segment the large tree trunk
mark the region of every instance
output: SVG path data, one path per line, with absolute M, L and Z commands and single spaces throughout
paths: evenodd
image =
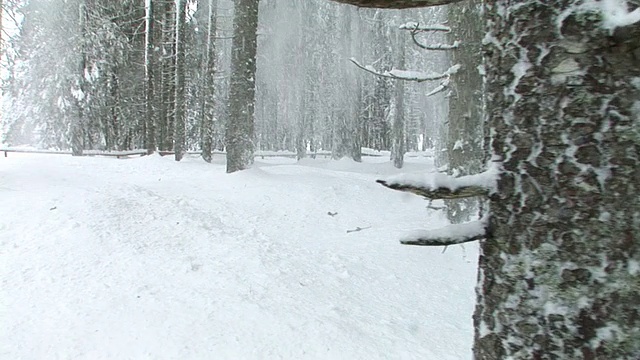
M 186 45 L 186 28 L 185 24 L 186 18 L 186 8 L 187 4 L 186 0 L 176 0 L 176 7 L 177 15 L 176 19 L 175 40 L 176 47 L 175 72 L 175 91 L 174 142 L 175 160 L 180 161 L 186 153 L 186 113 L 185 90 L 185 67 Z
M 204 67 L 204 88 L 201 90 L 204 92 L 203 103 L 201 134 L 202 141 L 201 143 L 203 159 L 209 163 L 212 161 L 213 146 L 214 121 L 216 100 L 215 78 L 216 68 L 216 46 L 215 48 L 216 26 L 217 0 L 208 0 L 206 8 L 208 21 L 207 24 L 206 47 L 206 53 L 204 57 L 205 62 Z
M 161 29 L 162 47 L 160 87 L 160 101 L 158 109 L 159 133 L 158 143 L 160 150 L 173 150 L 174 126 L 175 104 L 175 77 L 176 53 L 175 30 L 175 0 L 164 0 L 162 3 L 162 16 Z
M 477 307 L 475 317 L 476 336 L 475 353 L 477 359 L 640 359 L 640 157 L 640 63 L 637 55 L 640 44 L 640 24 L 617 31 L 612 36 L 600 27 L 599 16 L 587 13 L 571 13 L 570 9 L 578 9 L 579 0 L 533 1 L 514 1 L 500 0 L 486 3 L 488 38 L 493 39 L 486 47 L 489 121 L 492 137 L 490 149 L 503 160 L 504 171 L 499 180 L 498 193 L 491 198 L 491 237 L 482 243 Z
M 334 105 L 336 108 L 332 115 L 333 134 L 332 139 L 332 159 L 340 159 L 347 156 L 353 158 L 356 151 L 354 144 L 354 101 L 348 96 L 336 97 Z M 350 55 L 351 49 L 352 29 L 352 17 L 353 13 L 349 7 L 336 8 L 336 16 L 340 20 L 338 24 L 346 38 L 342 43 L 339 50 L 340 60 L 346 62 Z M 340 67 L 340 78 L 345 79 L 340 89 L 343 93 L 348 93 L 350 89 L 349 84 L 346 80 L 350 78 L 349 70 L 344 63 Z M 358 152 L 362 151 L 357 148 Z
M 234 33 L 232 44 L 232 61 L 231 80 L 229 94 L 229 119 L 226 132 L 227 164 L 227 172 L 233 172 L 245 169 L 253 163 L 255 127 L 254 120 L 255 93 L 256 54 L 257 48 L 258 0 L 236 0 L 235 6 Z
M 491 0 L 486 3 L 485 13 L 488 44 L 486 50 L 488 126 L 491 134 L 490 149 L 502 161 L 503 171 L 498 182 L 498 192 L 491 197 L 491 216 L 488 238 L 482 242 L 476 312 L 474 318 L 476 332 L 474 348 L 475 359 L 640 359 L 640 183 L 640 64 L 640 24 L 617 30 L 612 35 L 600 26 L 602 16 L 591 10 L 581 13 L 579 0 L 532 1 Z M 419 1 L 389 1 L 375 3 L 411 5 Z M 339 1 L 362 5 L 374 1 Z
M 451 94 L 449 98 L 449 107 L 447 144 L 448 172 L 457 176 L 466 175 L 481 172 L 484 165 L 485 155 L 483 148 L 483 120 L 482 76 L 478 68 L 482 63 L 482 47 L 483 27 L 481 11 L 481 0 L 468 0 L 448 6 L 448 23 L 452 30 L 449 37 L 450 44 L 457 40 L 461 42 L 459 48 L 449 52 L 453 64 L 459 64 L 463 66 L 451 79 Z M 478 199 L 474 198 L 466 199 L 446 200 L 447 216 L 452 223 L 461 223 L 471 220 L 478 212 Z

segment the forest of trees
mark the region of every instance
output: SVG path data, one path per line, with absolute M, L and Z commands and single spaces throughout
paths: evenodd
M 3 10 L 16 21 L 6 41 L 11 44 L 5 58 L 3 117 L 4 143 L 12 146 L 27 145 L 50 149 L 72 149 L 76 155 L 85 150 L 118 150 L 141 149 L 175 152 L 178 161 L 186 151 L 201 151 L 204 159 L 210 162 L 212 150 L 228 151 L 230 158 L 246 157 L 237 164 L 231 160 L 230 171 L 241 169 L 251 162 L 253 150 L 294 151 L 300 159 L 309 152 L 330 151 L 335 159 L 347 156 L 359 161 L 362 147 L 385 151 L 396 147 L 396 163 L 400 168 L 404 152 L 447 146 L 433 143 L 446 133 L 447 100 L 444 94 L 426 96 L 433 84 L 397 81 L 368 75 L 349 62 L 351 57 L 385 71 L 397 66 L 415 69 L 446 69 L 450 60 L 444 52 L 427 52 L 414 46 L 399 26 L 408 20 L 424 23 L 447 19 L 445 9 L 427 9 L 417 12 L 389 12 L 373 9 L 364 10 L 326 1 L 297 1 L 165 0 L 135 1 L 77 0 L 31 0 L 6 3 Z M 445 42 L 445 34 L 424 34 L 425 41 Z M 256 41 L 258 52 L 245 45 Z
M 474 352 L 476 359 L 639 359 L 640 355 L 640 107 L 640 11 L 636 2 L 620 0 L 484 1 L 482 12 L 479 2 L 450 0 L 149 0 L 143 1 L 71 0 L 8 1 L 3 8 L 17 24 L 5 57 L 6 70 L 3 108 L 4 142 L 11 145 L 27 144 L 46 148 L 71 149 L 77 156 L 87 149 L 139 149 L 171 151 L 178 161 L 187 150 L 199 150 L 208 162 L 214 149 L 227 151 L 227 172 L 242 170 L 252 163 L 254 150 L 290 150 L 301 156 L 321 150 L 330 150 L 335 159 L 347 156 L 359 161 L 362 147 L 390 151 L 397 167 L 405 151 L 432 148 L 447 155 L 442 162 L 453 176 L 482 172 L 487 162 L 500 169 L 495 186 L 480 183 L 445 191 L 463 193 L 467 189 L 474 199 L 449 204 L 449 216 L 456 222 L 466 222 L 483 206 L 483 231 L 465 237 L 480 241 Z M 424 80 L 423 74 L 391 72 L 394 67 L 429 71 L 429 80 L 443 80 L 439 92 L 436 81 L 401 81 L 397 78 Z M 447 23 L 445 32 L 422 27 Z M 451 51 L 430 50 L 423 43 L 442 48 L 451 45 Z M 387 9 L 422 9 L 418 11 L 392 11 Z M 451 3 L 450 8 L 432 7 Z
M 640 357 L 640 201 L 637 195 L 640 184 L 640 11 L 637 2 L 559 0 L 542 2 L 530 0 L 514 1 L 485 1 L 482 22 L 483 29 L 484 119 L 485 155 L 500 170 L 495 186 L 482 182 L 433 189 L 426 187 L 411 190 L 436 199 L 440 195 L 460 194 L 488 196 L 491 214 L 485 217 L 484 228 L 454 239 L 446 244 L 480 239 L 481 249 L 476 302 L 474 355 L 476 359 L 635 359 Z M 459 2 L 435 0 L 336 0 L 359 6 L 386 8 L 410 8 Z M 423 245 L 443 245 L 442 240 L 426 237 L 409 243 Z M 388 184 L 400 189 L 413 184 Z

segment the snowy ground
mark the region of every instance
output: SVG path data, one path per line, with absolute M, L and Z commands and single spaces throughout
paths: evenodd
M 348 161 L 272 159 L 258 161 L 252 170 L 226 175 L 222 161 L 211 166 L 194 157 L 179 163 L 157 156 L 127 159 L 12 154 L 0 161 L 0 359 L 470 359 L 477 250 L 473 245 L 441 249 L 400 246 L 397 239 L 408 230 L 444 226 L 443 215 L 427 208 L 427 202 L 415 196 L 392 191 L 375 184 L 374 179 L 397 173 L 387 160 L 367 157 L 363 165 Z M 409 159 L 405 172 L 433 171 L 429 158 Z

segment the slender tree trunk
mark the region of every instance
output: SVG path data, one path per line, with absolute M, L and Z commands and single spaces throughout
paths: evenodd
M 176 61 L 175 22 L 176 18 L 175 11 L 175 0 L 164 0 L 163 7 L 161 34 L 162 38 L 161 79 L 161 99 L 158 111 L 158 118 L 160 122 L 159 146 L 161 150 L 173 150 L 174 129 L 175 103 L 175 67 Z
M 186 31 L 185 27 L 186 15 L 186 8 L 187 4 L 186 0 L 176 0 L 176 15 L 175 38 L 176 53 L 175 78 L 175 112 L 174 123 L 175 127 L 174 138 L 175 161 L 180 161 L 186 152 L 186 121 L 185 117 L 186 113 L 185 92 L 185 79 Z
M 296 140 L 296 154 L 297 160 L 301 160 L 307 156 L 307 142 L 308 136 L 307 131 L 309 124 L 309 113 L 308 108 L 312 105 L 308 100 L 310 90 L 306 87 L 312 86 L 312 79 L 310 79 L 310 70 L 307 65 L 306 57 L 301 56 L 299 59 L 298 68 L 302 75 L 303 82 L 299 88 L 301 93 L 299 99 L 300 105 L 298 114 L 298 118 Z M 306 0 L 295 1 L 298 18 L 298 23 L 303 24 L 303 20 L 307 13 L 308 8 Z M 296 50 L 305 55 L 304 47 L 309 41 L 309 33 L 310 29 L 303 27 L 301 37 L 300 35 Z
M 355 119 L 355 114 L 354 99 L 348 96 L 336 97 L 336 104 L 337 110 L 333 112 L 332 159 L 339 159 L 348 156 L 355 160 L 360 154 L 360 148 L 356 149 L 357 135 L 354 137 Z M 351 78 L 349 70 L 345 63 L 351 54 L 353 9 L 346 7 L 338 10 L 339 25 L 346 37 L 342 43 L 340 63 L 340 77 L 343 79 L 341 92 L 349 93 L 351 85 L 347 79 Z M 357 152 L 358 156 L 354 156 Z
M 475 317 L 476 336 L 475 359 L 640 359 L 640 142 L 640 98 L 638 50 L 640 46 L 640 24 L 618 29 L 612 35 L 602 28 L 598 15 L 569 11 L 579 8 L 579 0 L 517 1 L 498 0 L 486 2 L 488 37 L 494 40 L 486 45 L 489 124 L 492 133 L 491 151 L 503 161 L 504 171 L 498 183 L 498 193 L 491 198 L 491 237 L 482 243 L 477 306 Z
M 108 96 L 108 106 L 109 120 L 107 121 L 106 132 L 106 136 L 108 140 L 106 145 L 108 150 L 121 150 L 120 131 L 120 96 L 119 83 L 116 66 L 109 69 L 111 73 L 109 77 L 108 86 L 109 95 Z
M 402 168 L 404 161 L 404 155 L 406 150 L 405 137 L 405 115 L 404 102 L 405 84 L 402 80 L 395 83 L 395 113 L 392 133 L 393 141 L 391 157 L 396 168 Z M 400 44 L 400 48 L 398 56 L 398 69 L 405 69 L 405 43 L 403 40 L 399 40 Z
M 208 0 L 208 22 L 207 26 L 205 66 L 204 74 L 205 78 L 204 85 L 204 89 L 202 121 L 202 127 L 201 131 L 202 137 L 202 156 L 205 161 L 209 163 L 212 161 L 214 122 L 216 99 L 215 79 L 216 67 L 216 49 L 215 45 L 216 29 L 216 18 L 217 0 Z
M 254 149 L 255 126 L 254 122 L 256 61 L 258 14 L 259 0 L 236 0 L 235 5 L 234 32 L 232 44 L 232 59 L 231 80 L 229 94 L 229 119 L 226 131 L 227 163 L 227 172 L 229 173 L 245 169 L 253 163 Z
M 362 81 L 364 74 L 359 71 L 356 74 L 356 90 L 357 92 L 355 101 L 351 100 L 351 119 L 352 125 L 351 140 L 352 143 L 351 156 L 355 162 L 362 162 L 362 129 L 363 123 L 361 115 L 364 89 L 363 88 Z M 355 47 L 355 54 L 350 53 L 346 55 L 350 58 L 354 56 L 361 56 L 363 52 L 363 43 L 362 36 L 357 35 L 348 37 Z M 355 11 L 350 13 L 351 21 L 355 23 L 355 30 L 348 29 L 356 34 L 361 34 L 362 29 L 360 27 L 361 21 L 359 12 Z
M 0 59 L 1 59 L 4 53 L 4 32 L 3 23 L 4 9 L 4 5 L 3 0 L 0 0 Z
M 155 13 L 153 0 L 145 0 L 145 9 L 146 13 L 145 22 L 145 83 L 145 108 L 146 112 L 145 117 L 145 124 L 146 131 L 144 135 L 145 139 L 144 143 L 148 153 L 151 154 L 156 150 L 156 132 L 154 106 L 155 105 L 154 82 L 154 53 L 155 49 L 154 32 Z
M 78 58 L 78 64 L 75 88 L 75 94 L 73 94 L 76 108 L 76 115 L 72 116 L 71 131 L 71 144 L 73 156 L 81 156 L 83 152 L 84 129 L 83 128 L 85 114 L 86 94 L 85 78 L 86 62 L 86 22 L 87 12 L 85 0 L 81 0 L 78 9 L 78 17 L 80 33 L 78 37 L 78 47 L 79 51 Z
M 307 148 L 307 134 L 306 130 L 308 126 L 308 117 L 306 109 L 308 105 L 306 101 L 306 95 L 303 93 L 300 97 L 300 109 L 298 128 L 296 139 L 296 154 L 297 160 L 301 160 L 307 156 L 306 152 Z

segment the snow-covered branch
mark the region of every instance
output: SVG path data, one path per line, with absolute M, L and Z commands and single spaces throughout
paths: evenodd
M 429 45 L 420 43 L 417 39 L 415 35 L 412 33 L 412 38 L 415 45 L 421 48 L 426 50 L 430 50 L 443 51 L 456 49 L 460 46 L 460 42 L 456 40 L 453 44 L 435 44 Z
M 480 196 L 486 197 L 495 192 L 497 187 L 496 183 L 500 171 L 498 163 L 491 162 L 489 168 L 484 172 L 477 174 L 464 176 L 456 178 L 442 173 L 422 174 L 405 174 L 396 176 L 386 180 L 378 180 L 376 181 L 384 186 L 395 190 L 413 193 L 429 199 L 456 199 Z
M 443 73 L 431 73 L 415 71 L 411 71 L 395 69 L 388 71 L 381 72 L 369 65 L 363 65 L 353 58 L 349 59 L 359 68 L 377 76 L 401 80 L 421 82 L 436 80 L 447 78 L 458 71 L 462 67 L 458 64 L 451 67 Z
M 404 9 L 424 7 L 439 6 L 458 2 L 462 0 L 333 0 L 333 1 L 346 4 L 354 5 L 359 7 L 368 8 L 399 9 Z
M 449 87 L 450 79 L 448 78 L 446 78 L 441 81 L 440 85 L 435 88 L 425 95 L 428 97 L 432 96 L 438 93 L 445 91 Z
M 430 230 L 417 230 L 410 233 L 400 240 L 401 244 L 419 246 L 444 246 L 460 244 L 483 239 L 487 237 L 487 232 L 488 218 L 483 218 L 482 220 L 459 224 L 450 225 L 442 228 Z
M 400 25 L 400 29 L 406 30 L 410 31 L 411 36 L 413 41 L 415 45 L 422 49 L 429 50 L 450 50 L 458 48 L 461 42 L 456 41 L 452 44 L 436 44 L 430 45 L 421 43 L 417 38 L 418 34 L 423 32 L 434 31 L 450 32 L 450 28 L 439 24 L 435 25 L 421 26 L 418 23 L 412 22 Z
M 600 1 L 592 0 L 586 0 L 579 5 L 567 8 L 559 17 L 558 25 L 559 29 L 566 18 L 575 13 L 584 13 L 597 12 L 602 15 L 602 26 L 606 29 L 612 32 L 617 28 L 624 27 L 640 23 L 640 8 L 636 5 L 631 7 L 631 2 L 624 0 L 604 0 Z
M 592 3 L 594 7 L 599 8 L 603 16 L 603 25 L 610 30 L 614 30 L 615 28 L 629 26 L 640 22 L 640 7 L 634 6 L 635 10 L 630 11 L 630 5 L 628 1 L 624 0 L 604 0 L 595 2 L 591 1 L 587 3 Z

